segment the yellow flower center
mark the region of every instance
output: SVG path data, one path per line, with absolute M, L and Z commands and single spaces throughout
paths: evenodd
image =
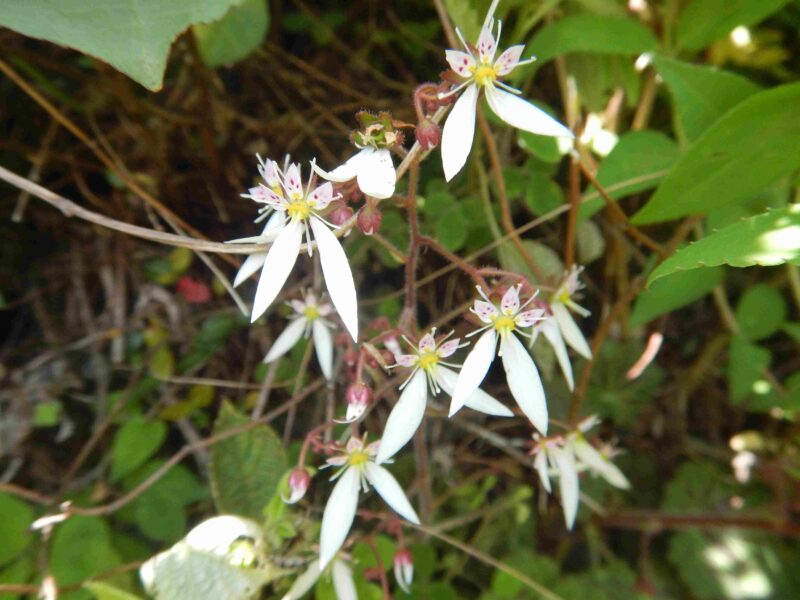
M 289 217 L 293 220 L 306 220 L 310 216 L 311 208 L 308 202 L 302 199 L 290 202 L 287 210 Z
M 569 301 L 571 296 L 568 290 L 566 289 L 563 290 L 556 294 L 556 300 L 561 303 L 565 304 Z
M 362 450 L 356 450 L 349 455 L 348 460 L 349 464 L 354 467 L 361 467 L 369 461 L 369 457 L 368 453 Z
M 428 370 L 438 363 L 440 357 L 434 352 L 426 352 L 419 357 L 418 363 L 419 367 L 425 370 Z
M 504 315 L 496 318 L 493 323 L 495 328 L 501 335 L 509 333 L 514 331 L 516 325 L 514 318 L 509 316 Z
M 475 71 L 474 77 L 477 84 L 483 86 L 493 83 L 497 77 L 497 72 L 493 66 L 485 65 L 480 65 Z
M 308 321 L 313 321 L 320 316 L 319 309 L 314 305 L 308 305 L 303 310 L 303 314 Z
M 276 185 L 270 186 L 270 190 L 278 196 L 283 198 L 284 194 L 282 187 L 278 184 L 274 184 Z

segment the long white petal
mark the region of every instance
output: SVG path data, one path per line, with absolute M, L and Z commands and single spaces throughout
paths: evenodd
M 469 155 L 473 141 L 474 135 L 477 102 L 479 91 L 475 84 L 471 84 L 464 91 L 456 102 L 447 118 L 442 132 L 441 153 L 445 178 L 448 182 L 462 169 Z
M 365 466 L 365 474 L 368 480 L 387 504 L 401 516 L 412 523 L 420 524 L 419 518 L 414 510 L 400 485 L 391 473 L 383 467 L 373 462 L 368 462 Z
M 357 510 L 360 481 L 359 471 L 355 468 L 349 466 L 338 480 L 329 498 L 323 513 L 320 538 L 320 570 L 324 569 L 340 549 L 346 538 L 352 525 Z
M 497 116 L 513 127 L 536 134 L 547 136 L 573 138 L 573 133 L 567 128 L 542 110 L 518 96 L 504 91 L 492 85 L 485 86 L 487 102 Z
M 304 317 L 300 317 L 293 320 L 279 336 L 272 345 L 263 361 L 265 363 L 270 363 L 282 356 L 295 346 L 303 334 L 308 320 Z
M 282 600 L 298 600 L 312 588 L 319 578 L 321 574 L 318 560 L 314 560 L 309 565 L 308 569 L 297 578 L 287 593 L 283 596 Z
M 542 333 L 549 342 L 553 349 L 561 369 L 567 382 L 570 391 L 574 390 L 574 378 L 571 364 L 565 344 L 556 320 L 552 318 L 548 318 L 539 323 L 536 328 L 541 330 Z
M 310 220 L 311 227 L 318 247 L 323 274 L 330 298 L 347 329 L 356 342 L 358 338 L 358 324 L 356 290 L 348 259 L 341 245 L 336 237 L 321 220 L 312 216 Z
M 351 570 L 344 562 L 338 560 L 333 563 L 332 567 L 333 583 L 337 598 L 337 600 L 357 600 L 357 594 Z
M 544 390 L 538 372 L 531 356 L 524 346 L 513 333 L 508 333 L 501 341 L 501 352 L 507 380 L 512 395 L 524 413 L 538 430 L 545 436 L 548 428 L 548 413 Z
M 302 224 L 297 221 L 291 221 L 280 233 L 268 252 L 262 271 L 256 293 L 250 322 L 257 320 L 267 309 L 272 303 L 284 285 L 297 259 L 302 239 Z
M 478 387 L 466 400 L 465 405 L 470 408 L 490 415 L 502 417 L 513 417 L 513 412 L 493 397 Z M 448 394 L 452 394 L 458 379 L 458 374 L 446 367 L 438 365 L 435 372 L 437 381 L 441 388 Z
M 621 489 L 630 489 L 630 484 L 628 480 L 619 468 L 606 458 L 584 439 L 580 438 L 573 441 L 573 447 L 576 457 L 590 469 L 602 477 L 610 484 Z
M 534 459 L 534 467 L 538 474 L 543 486 L 548 494 L 552 492 L 548 469 L 547 458 L 545 451 L 541 449 Z
M 363 193 L 374 198 L 383 199 L 391 197 L 394 193 L 396 181 L 396 171 L 389 150 L 385 149 L 380 149 L 365 155 L 359 167 L 357 178 L 358 186 Z
M 373 152 L 373 148 L 365 148 L 353 156 L 340 166 L 329 172 L 324 170 L 317 166 L 316 162 L 312 162 L 312 169 L 321 177 L 329 181 L 341 183 L 355 178 L 362 164 L 364 159 L 369 153 Z
M 425 373 L 422 369 L 418 369 L 404 389 L 398 401 L 393 408 L 387 420 L 376 459 L 377 463 L 382 463 L 394 456 L 413 436 L 422 421 L 427 403 L 427 381 Z
M 261 235 L 253 238 L 241 238 L 241 240 L 233 240 L 231 243 L 243 240 L 251 240 L 255 243 L 264 243 L 274 241 L 284 227 L 286 218 L 284 213 L 280 211 L 276 211 L 269 218 Z M 262 267 L 266 259 L 267 253 L 256 253 L 248 256 L 237 273 L 233 285 L 234 289 Z
M 559 489 L 561 497 L 561 501 L 566 525 L 568 529 L 572 529 L 577 513 L 579 502 L 579 483 L 577 470 L 574 459 L 574 454 L 563 448 L 552 448 L 550 452 L 559 473 Z
M 333 367 L 333 339 L 330 330 L 319 319 L 315 319 L 312 325 L 313 339 L 318 362 L 323 373 L 326 379 L 331 380 Z
M 496 333 L 495 329 L 489 329 L 481 335 L 468 355 L 459 374 L 452 396 L 449 412 L 450 418 L 463 407 L 466 401 L 479 386 L 485 377 L 494 358 L 496 347 Z
M 560 303 L 552 303 L 551 309 L 558 323 L 566 343 L 582 356 L 589 360 L 592 358 L 592 352 L 585 338 L 572 317 L 567 307 Z
M 237 273 L 233 283 L 233 288 L 237 287 L 246 280 L 263 266 L 267 256 L 266 252 L 262 253 L 255 253 L 248 256 Z

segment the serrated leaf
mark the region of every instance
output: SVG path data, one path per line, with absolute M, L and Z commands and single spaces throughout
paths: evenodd
M 22 553 L 33 540 L 33 534 L 29 532 L 29 528 L 34 518 L 33 510 L 27 504 L 12 496 L 4 493 L 0 493 L 0 534 L 0 565 L 4 565 Z
M 677 47 L 688 50 L 700 50 L 715 40 L 724 36 L 738 26 L 746 26 L 759 22 L 786 4 L 790 0 L 694 0 L 681 11 L 676 28 Z
M 721 265 L 728 265 L 734 267 L 747 267 L 757 265 L 767 266 L 785 263 L 800 264 L 800 205 L 792 205 L 785 208 L 772 211 L 742 220 L 710 235 L 681 249 L 658 266 L 651 274 L 648 280 L 649 286 L 659 279 L 676 272 Z
M 23 34 L 70 47 L 103 60 L 150 90 L 160 90 L 171 44 L 178 35 L 192 24 L 212 22 L 222 17 L 231 6 L 238 4 L 241 0 L 119 0 L 112 2 L 105 0 L 5 0 L 0 16 L 0 24 Z
M 142 417 L 136 417 L 123 425 L 116 434 L 112 445 L 111 458 L 111 469 L 109 479 L 115 482 L 146 462 L 160 447 L 166 438 L 167 430 L 165 422 L 148 420 Z
M 262 44 L 269 28 L 269 13 L 267 7 L 267 0 L 243 0 L 241 4 L 232 6 L 222 18 L 212 23 L 196 25 L 193 29 L 199 53 L 204 62 L 211 67 L 229 65 L 245 58 Z
M 638 225 L 669 220 L 693 214 L 703 214 L 714 208 L 748 199 L 779 179 L 800 167 L 800 121 L 797 117 L 797 107 L 800 103 L 800 84 L 796 83 L 777 87 L 754 95 L 739 104 L 714 123 L 681 158 L 648 202 L 631 220 Z
M 635 301 L 630 320 L 630 326 L 635 327 L 643 325 L 657 317 L 688 305 L 698 300 L 713 290 L 724 279 L 724 269 L 720 267 L 714 267 L 701 271 L 679 271 L 672 274 L 667 279 L 659 280 L 648 287 Z
M 745 291 L 736 306 L 735 313 L 736 320 L 741 334 L 749 340 L 754 341 L 768 337 L 778 331 L 786 319 L 788 310 L 786 301 L 778 290 L 767 284 L 758 284 Z
M 220 513 L 236 514 L 257 519 L 263 518 L 262 512 L 277 489 L 281 478 L 287 467 L 285 452 L 279 438 L 272 429 L 264 425 L 238 434 L 214 445 L 211 452 L 210 475 L 214 499 Z M 248 417 L 238 412 L 227 400 L 223 404 L 214 426 L 214 435 L 250 422 Z
M 618 54 L 635 55 L 658 48 L 658 42 L 650 30 L 640 23 L 632 19 L 623 17 L 580 14 L 566 17 L 541 29 L 528 46 L 527 51 L 537 57 L 537 64 L 542 64 L 559 55 L 576 52 L 585 52 L 603 54 Z

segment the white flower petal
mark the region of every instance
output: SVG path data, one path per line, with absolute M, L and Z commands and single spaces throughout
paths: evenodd
M 453 71 L 462 77 L 467 78 L 471 77 L 473 71 L 475 66 L 475 59 L 468 53 L 456 50 L 446 50 L 446 59 Z
M 351 570 L 345 563 L 340 560 L 335 560 L 332 566 L 333 584 L 337 596 L 337 600 L 357 600 L 357 594 Z
M 555 466 L 559 473 L 559 489 L 561 497 L 561 501 L 566 525 L 568 529 L 572 529 L 576 518 L 579 502 L 579 485 L 578 474 L 573 454 L 564 448 L 555 447 L 549 450 Z
M 478 388 L 466 399 L 465 406 L 470 408 L 490 415 L 502 417 L 513 417 L 513 412 L 493 397 L 479 388 Z M 458 378 L 458 374 L 446 367 L 438 365 L 435 371 L 437 381 L 441 388 L 448 394 L 452 394 Z
M 425 373 L 422 369 L 418 369 L 407 384 L 388 417 L 376 459 L 376 463 L 382 463 L 394 456 L 413 436 L 422 421 L 427 403 L 427 382 Z
M 557 359 L 568 385 L 570 391 L 574 390 L 574 379 L 571 364 L 563 337 L 556 321 L 554 318 L 547 318 L 535 327 L 542 333 L 552 346 Z
M 312 588 L 319 578 L 321 574 L 318 560 L 314 560 L 309 565 L 308 569 L 297 578 L 287 593 L 283 596 L 282 600 L 297 600 L 307 593 Z
M 492 85 L 485 86 L 487 100 L 491 108 L 503 121 L 516 128 L 536 134 L 547 136 L 573 138 L 572 132 L 563 125 L 543 111 L 525 100 L 513 94 L 504 91 Z
M 250 238 L 242 238 L 228 242 L 230 243 L 264 243 L 273 242 L 285 225 L 285 214 L 281 211 L 276 211 L 269 218 L 261 235 Z M 234 280 L 233 287 L 237 287 L 262 267 L 266 259 L 267 252 L 251 254 L 243 263 Z
M 592 471 L 598 474 L 610 484 L 621 489 L 630 489 L 630 483 L 621 470 L 592 446 L 589 442 L 582 438 L 577 438 L 572 444 L 576 457 Z
M 512 395 L 526 416 L 541 433 L 546 435 L 548 427 L 548 414 L 544 391 L 538 372 L 531 356 L 527 350 L 514 334 L 508 333 L 501 341 L 501 354 L 508 384 Z
M 358 170 L 357 179 L 358 186 L 363 193 L 374 198 L 383 199 L 391 197 L 394 193 L 396 181 L 396 171 L 389 150 L 385 149 L 374 150 L 365 148 L 363 158 Z M 366 153 L 367 149 L 372 151 Z
M 495 63 L 494 67 L 498 76 L 504 76 L 510 73 L 518 65 L 522 53 L 524 49 L 524 45 L 515 45 L 506 49 L 500 56 Z
M 588 360 L 592 360 L 592 352 L 586 339 L 575 322 L 570 313 L 568 308 L 559 302 L 555 302 L 550 306 L 553 314 L 557 321 L 562 334 L 567 344 L 575 350 L 579 354 Z
M 481 335 L 468 355 L 459 374 L 452 396 L 449 414 L 450 418 L 463 407 L 466 401 L 478 387 L 485 377 L 494 358 L 496 346 L 496 333 L 494 329 L 489 329 Z
M 333 358 L 333 339 L 330 331 L 320 319 L 315 319 L 312 325 L 313 337 L 314 344 L 318 362 L 323 373 L 326 379 L 332 380 Z
M 280 233 L 268 252 L 262 271 L 257 289 L 251 316 L 251 322 L 257 320 L 267 309 L 272 303 L 284 285 L 297 259 L 302 239 L 303 225 L 298 221 L 291 221 Z
M 543 486 L 548 494 L 552 492 L 548 469 L 547 457 L 545 452 L 542 448 L 534 458 L 534 467 L 538 474 Z
M 302 336 L 307 324 L 307 319 L 304 317 L 299 317 L 290 322 L 289 324 L 278 337 L 272 345 L 269 350 L 263 361 L 265 363 L 270 363 L 282 356 L 295 346 Z
M 262 267 L 266 261 L 267 253 L 255 253 L 248 256 L 237 273 L 232 286 L 235 288 L 245 281 Z
M 383 467 L 372 462 L 368 462 L 365 466 L 365 474 L 368 480 L 379 494 L 386 502 L 389 506 L 405 519 L 415 524 L 420 524 L 419 518 L 414 510 L 400 485 L 391 473 Z
M 324 569 L 337 553 L 346 539 L 355 517 L 358 501 L 360 482 L 360 475 L 357 469 L 349 466 L 341 476 L 334 487 L 324 510 L 321 527 L 320 542 L 320 571 Z
M 341 245 L 335 236 L 321 220 L 313 216 L 309 220 L 318 247 L 323 274 L 330 298 L 345 326 L 356 342 L 358 338 L 358 324 L 356 291 L 352 274 L 347 257 Z
M 450 181 L 463 167 L 469 155 L 473 141 L 475 126 L 477 100 L 479 90 L 475 84 L 471 84 L 464 91 L 455 103 L 447 119 L 443 128 L 441 144 L 441 152 L 443 168 L 446 180 Z
M 315 164 L 317 163 L 312 161 L 312 168 L 319 176 L 326 180 L 339 183 L 348 181 L 356 177 L 366 155 L 372 152 L 373 148 L 365 148 L 353 156 L 340 166 L 329 172 L 325 171 Z

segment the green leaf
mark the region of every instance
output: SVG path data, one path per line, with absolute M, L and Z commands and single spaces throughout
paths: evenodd
M 161 421 L 153 421 L 147 420 L 143 417 L 136 417 L 123 425 L 116 434 L 112 446 L 110 480 L 115 482 L 146 462 L 161 446 L 167 435 L 167 425 Z
M 0 492 L 0 541 L 0 565 L 4 565 L 22 553 L 33 540 L 33 536 L 28 529 L 34 519 L 33 510 L 26 504 L 13 496 Z
M 537 64 L 543 64 L 557 56 L 574 52 L 586 52 L 602 54 L 613 54 L 636 55 L 658 48 L 658 42 L 650 30 L 635 20 L 622 17 L 581 14 L 564 18 L 541 29 L 528 46 L 527 52 L 537 57 Z
M 764 284 L 758 284 L 746 290 L 740 299 L 736 307 L 735 314 L 740 333 L 749 340 L 754 341 L 769 337 L 780 329 L 787 317 L 787 304 L 780 292 L 770 285 Z
M 705 461 L 701 462 L 687 462 L 683 463 L 667 485 L 665 491 L 662 506 L 666 510 L 680 513 L 690 511 L 715 510 L 727 504 L 735 489 L 731 483 L 732 479 L 720 466 L 713 462 Z
M 142 599 L 138 596 L 103 582 L 97 581 L 86 582 L 83 587 L 91 592 L 97 600 L 140 600 Z
M 175 370 L 175 361 L 174 356 L 170 348 L 167 344 L 163 344 L 156 349 L 150 356 L 148 360 L 148 369 L 152 375 L 160 379 L 166 379 L 172 376 Z
M 762 372 L 770 365 L 771 355 L 769 351 L 748 341 L 743 336 L 737 335 L 732 338 L 729 350 L 728 375 L 728 383 L 732 402 L 739 403 L 755 393 L 755 384 L 763 378 Z
M 605 251 L 606 246 L 605 239 L 599 227 L 592 221 L 584 221 L 578 225 L 576 233 L 576 248 L 579 263 L 583 265 L 589 264 L 602 256 Z
M 790 84 L 777 87 L 754 95 L 738 105 L 713 124 L 681 158 L 650 200 L 631 220 L 637 224 L 653 223 L 706 212 L 714 208 L 748 199 L 779 179 L 800 167 L 800 121 L 797 117 L 797 108 L 800 104 L 800 84 Z
M 62 404 L 56 400 L 38 403 L 35 407 L 35 410 L 33 418 L 33 422 L 36 427 L 52 427 L 59 424 L 62 411 Z
M 287 467 L 285 452 L 279 439 L 272 429 L 266 426 L 259 426 L 224 440 L 213 446 L 209 468 L 213 495 L 219 512 L 236 514 L 261 519 L 263 510 L 275 492 L 282 476 Z M 248 417 L 238 412 L 229 402 L 225 402 L 215 423 L 214 435 L 250 422 Z
M 765 266 L 785 263 L 800 264 L 800 205 L 792 205 L 783 209 L 775 210 L 742 220 L 681 249 L 658 266 L 650 275 L 648 285 L 665 276 L 676 272 L 726 264 L 734 267 Z
M 441 244 L 451 251 L 459 251 L 466 241 L 469 227 L 469 223 L 460 204 L 453 204 L 450 208 L 443 212 L 438 218 L 435 228 L 436 237 Z
M 102 518 L 73 515 L 55 529 L 50 549 L 50 566 L 59 586 L 82 582 L 119 564 L 121 561 L 111 542 L 110 527 Z
M 532 260 L 539 268 L 546 279 L 556 279 L 564 275 L 564 266 L 558 254 L 551 248 L 541 243 L 529 240 L 523 240 L 522 244 Z M 527 263 L 513 243 L 509 241 L 498 247 L 498 253 L 501 265 L 505 269 L 527 277 L 532 282 L 538 281 L 533 273 L 528 267 Z
M 269 28 L 269 14 L 267 8 L 267 0 L 243 0 L 241 4 L 232 6 L 223 18 L 210 24 L 199 24 L 193 28 L 200 56 L 207 65 L 214 67 L 229 65 L 245 58 L 262 44 Z
M 42 39 L 75 49 L 103 60 L 144 86 L 155 91 L 161 88 L 170 46 L 176 37 L 190 25 L 214 21 L 222 17 L 231 6 L 238 4 L 240 0 L 116 0 L 112 3 L 106 0 L 6 0 L 0 13 L 0 24 L 26 35 Z
M 700 50 L 717 39 L 726 35 L 736 27 L 741 25 L 746 26 L 759 22 L 785 5 L 790 0 L 694 0 L 683 9 L 679 16 L 676 29 L 677 47 L 688 50 Z
M 5 567 L 0 570 L 0 585 L 5 584 L 24 584 L 29 583 L 36 570 L 34 557 L 30 556 L 25 556 Z M 16 594 L 0 593 L 0 600 L 18 600 L 22 597 Z
M 598 181 L 614 200 L 655 187 L 661 182 L 680 156 L 680 150 L 675 141 L 660 132 L 650 131 L 635 131 L 622 135 L 613 150 L 602 162 L 596 176 Z M 605 206 L 605 201 L 598 197 L 582 203 L 579 212 L 579 220 L 586 220 Z M 593 187 L 588 193 L 596 192 Z
M 710 67 L 691 64 L 656 55 L 653 61 L 655 67 L 669 89 L 675 105 L 675 112 L 681 130 L 689 141 L 695 140 L 713 123 L 729 110 L 747 98 L 760 90 L 759 86 L 745 78 L 735 74 Z
M 643 325 L 657 317 L 685 306 L 692 303 L 706 295 L 723 280 L 725 270 L 719 266 L 701 271 L 676 272 L 666 279 L 657 281 L 651 285 L 636 299 L 630 320 L 630 327 L 636 327 Z
M 565 201 L 562 189 L 551 177 L 544 173 L 536 171 L 530 173 L 529 182 L 525 194 L 525 202 L 528 207 L 535 215 L 540 216 L 545 214 L 563 205 Z

